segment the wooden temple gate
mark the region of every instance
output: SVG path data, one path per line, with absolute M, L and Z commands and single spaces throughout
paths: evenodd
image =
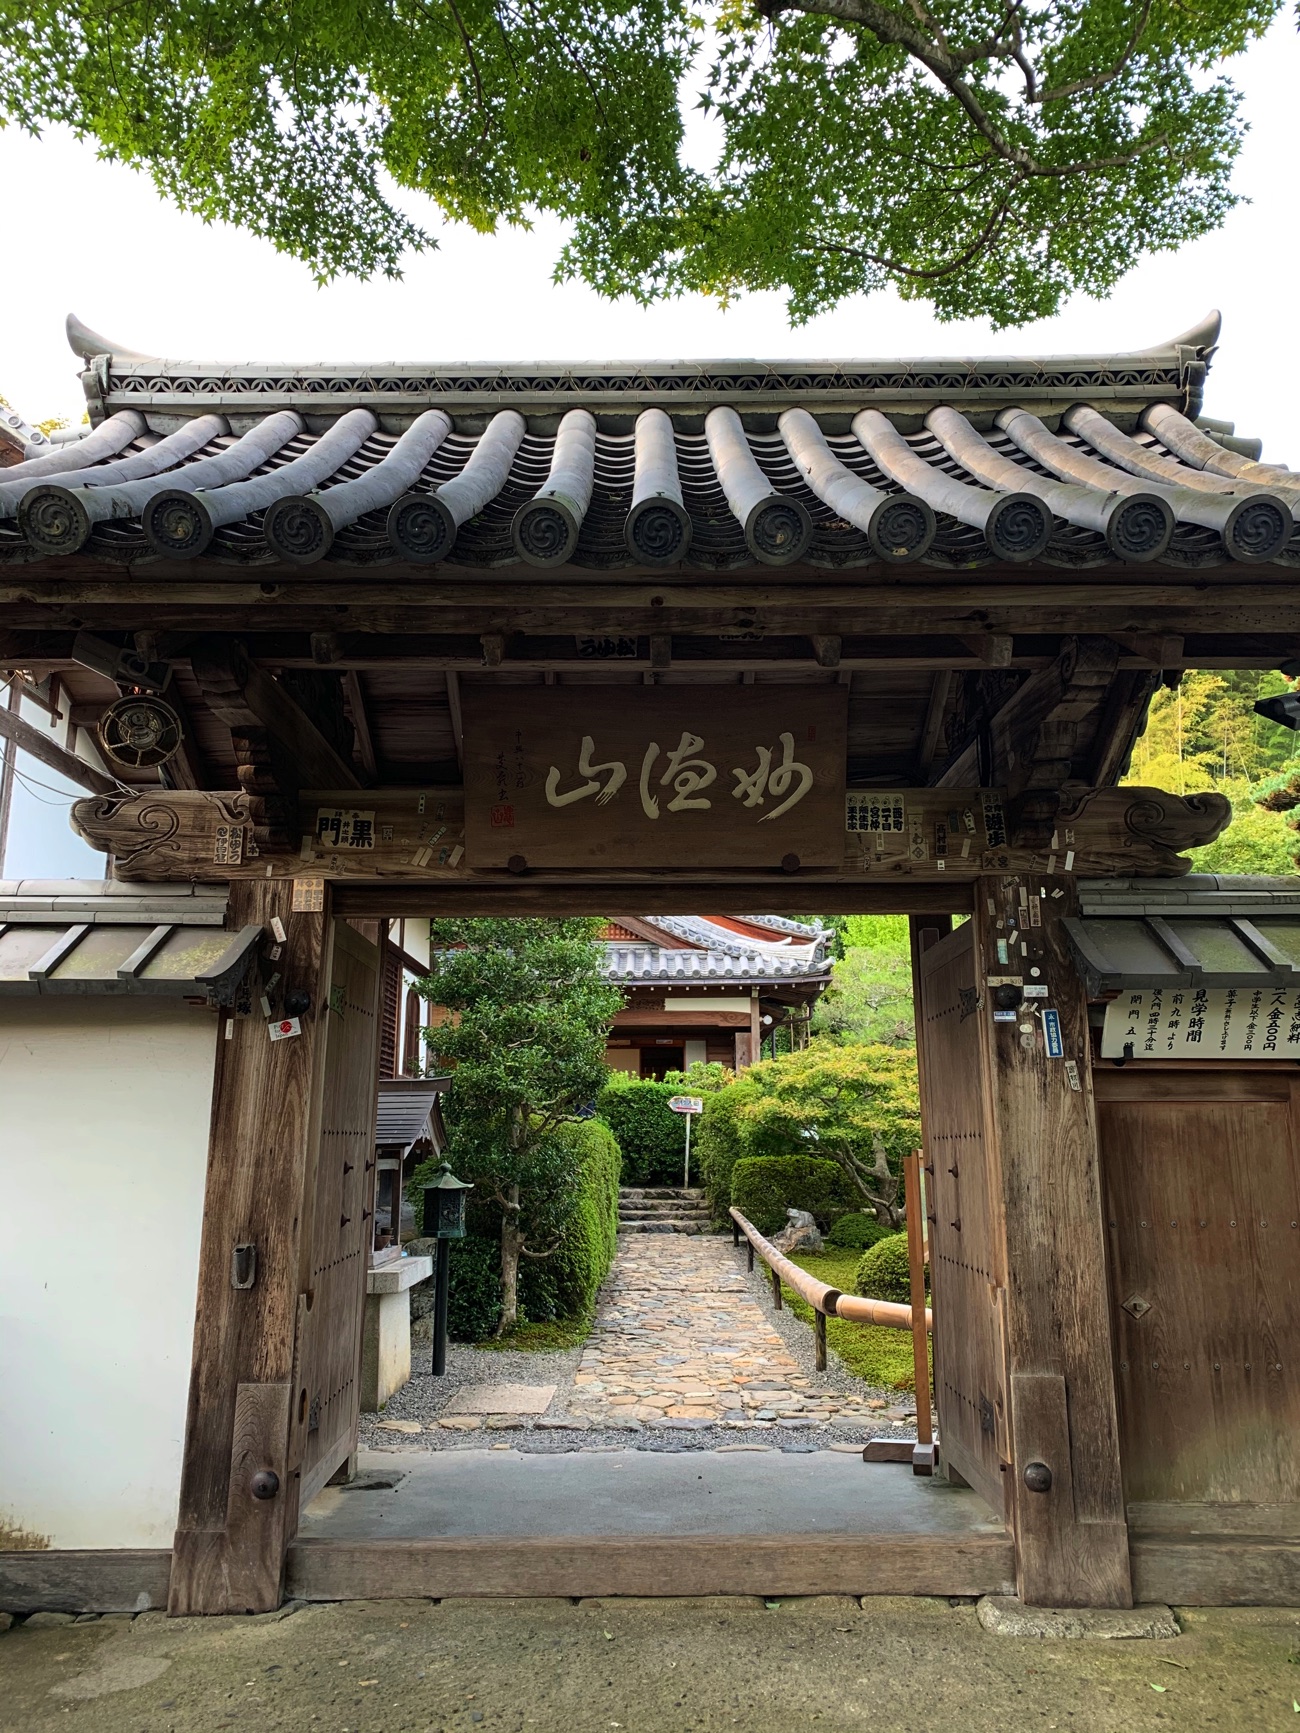
M 1275 1432 L 1292 1411 L 1280 1334 L 1297 1320 L 1276 1256 L 1300 1212 L 1292 1087 L 1266 1068 L 1107 1066 L 1098 1045 L 1102 1001 L 1120 990 L 1092 980 L 1089 885 L 1179 882 L 1187 849 L 1223 829 L 1227 802 L 1117 786 L 1157 685 L 1187 666 L 1279 667 L 1300 649 L 1294 483 L 1198 410 L 1216 321 L 1141 356 L 1018 362 L 535 370 L 229 369 L 140 359 L 73 325 L 96 426 L 79 450 L 0 472 L 0 664 L 42 681 L 98 739 L 109 774 L 64 755 L 87 790 L 74 822 L 125 879 L 229 883 L 229 925 L 260 933 L 257 965 L 239 1002 L 222 1009 L 186 1451 L 169 1602 L 176 1613 L 275 1606 L 300 1509 L 354 1448 L 365 1165 L 369 1160 L 385 920 L 462 913 L 901 912 L 911 915 L 932 1237 L 938 1416 L 944 1463 L 1006 1519 L 1020 1594 L 1046 1605 L 1126 1605 L 1138 1593 L 1172 1595 L 1197 1541 L 1178 1501 L 1295 1503 L 1298 1456 Z M 1259 1272 L 1256 1322 L 1277 1349 L 1265 1394 L 1220 1417 L 1199 1475 L 1166 1436 L 1211 1388 L 1185 1384 L 1178 1409 L 1136 1371 L 1142 1317 L 1158 1314 L 1164 1354 L 1201 1352 L 1218 1297 L 1247 1270 Z M 660 1588 L 752 1589 L 765 1556 L 806 1587 L 962 1593 L 998 1582 L 932 1551 L 782 1538 L 658 1568 Z M 1223 1100 L 1218 1205 L 1262 1214 L 1212 1284 L 1161 1258 L 1133 1224 L 1208 1197 L 1164 1158 L 1185 1141 L 1187 1117 Z M 648 1592 L 647 1566 L 583 1562 L 569 1549 L 551 1593 Z M 1198 1597 L 1239 1597 L 1261 1568 L 1200 1550 Z M 1282 939 L 1246 942 L 1259 967 L 1285 973 Z M 1128 1527 L 1135 1500 L 1165 1525 L 1137 1544 Z

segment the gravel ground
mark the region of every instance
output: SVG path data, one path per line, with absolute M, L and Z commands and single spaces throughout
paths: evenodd
M 552 1352 L 487 1351 L 465 1344 L 449 1343 L 446 1375 L 436 1379 L 428 1373 L 430 1345 L 427 1339 L 412 1343 L 413 1377 L 387 1404 L 382 1414 L 361 1416 L 360 1445 L 383 1450 L 481 1449 L 489 1442 L 509 1443 L 510 1449 L 536 1453 L 633 1448 L 660 1451 L 705 1450 L 759 1446 L 799 1452 L 863 1443 L 874 1437 L 906 1435 L 914 1431 L 914 1402 L 906 1393 L 866 1386 L 851 1374 L 831 1349 L 825 1374 L 815 1371 L 813 1330 L 787 1310 L 773 1311 L 767 1270 L 758 1261 L 749 1281 L 754 1297 L 812 1387 L 867 1395 L 887 1402 L 877 1421 L 816 1423 L 806 1421 L 726 1422 L 683 1420 L 644 1423 L 633 1420 L 600 1426 L 564 1420 L 583 1348 Z M 558 1386 L 548 1414 L 539 1418 L 490 1417 L 481 1430 L 462 1432 L 441 1428 L 436 1422 L 450 1396 L 463 1386 L 506 1383 Z M 384 1425 L 386 1421 L 419 1422 L 426 1430 L 411 1433 Z M 735 1251 L 738 1268 L 745 1269 L 744 1248 Z

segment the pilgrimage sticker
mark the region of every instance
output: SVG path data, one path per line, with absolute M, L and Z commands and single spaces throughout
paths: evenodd
M 1059 1014 L 1055 1009 L 1044 1007 L 1042 1014 L 1043 1026 L 1047 1053 L 1048 1057 L 1058 1059 L 1063 1058 L 1063 1047 Z
M 1269 986 L 1230 988 L 1161 987 L 1127 991 L 1106 1006 L 1101 1055 L 1107 1058 L 1177 1057 L 1206 1059 L 1227 1058 L 1300 1059 L 1300 988 Z

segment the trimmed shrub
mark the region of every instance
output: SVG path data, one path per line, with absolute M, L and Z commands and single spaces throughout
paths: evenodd
M 826 1237 L 828 1244 L 846 1248 L 866 1250 L 891 1234 L 892 1230 L 873 1216 L 861 1210 L 850 1210 L 835 1221 Z
M 704 1110 L 693 1131 L 692 1146 L 693 1165 L 698 1160 L 698 1173 L 707 1193 L 713 1218 L 718 1225 L 725 1226 L 729 1223 L 728 1210 L 731 1200 L 733 1167 L 747 1154 L 739 1111 L 747 1098 L 745 1086 L 741 1081 L 704 1098 Z
M 907 1237 L 906 1233 L 889 1234 L 867 1250 L 859 1262 L 856 1274 L 856 1292 L 861 1296 L 906 1304 L 910 1302 L 910 1272 Z M 928 1291 L 928 1267 L 926 1268 L 926 1285 Z
M 668 1107 L 669 1098 L 682 1091 L 664 1081 L 619 1079 L 606 1085 L 597 1097 L 596 1110 L 613 1134 L 622 1153 L 624 1184 L 634 1185 L 682 1183 L 685 1132 L 683 1118 Z
M 547 1258 L 521 1258 L 519 1277 L 520 1321 L 539 1322 L 580 1317 L 588 1313 L 616 1252 L 620 1153 L 610 1128 L 598 1119 L 562 1123 L 554 1133 L 569 1148 L 577 1170 L 577 1179 L 558 1249 Z M 482 1341 L 493 1335 L 501 1314 L 500 1259 L 500 1208 L 491 1199 L 470 1193 L 467 1202 L 467 1236 L 453 1243 L 449 1276 L 449 1336 L 458 1341 Z M 432 1282 L 413 1291 L 413 1317 L 432 1311 Z M 418 1167 L 407 1189 L 418 1205 L 420 1181 L 434 1176 L 438 1163 L 430 1161 Z
M 471 1342 L 488 1338 L 495 1329 L 501 1314 L 500 1247 L 497 1241 L 476 1235 L 468 1235 L 462 1240 L 453 1242 L 449 1269 L 448 1332 L 452 1339 Z M 432 1312 L 433 1286 L 431 1282 L 422 1286 L 428 1289 L 427 1311 Z
M 617 1244 L 618 1197 L 621 1167 L 620 1148 L 608 1125 L 597 1119 L 561 1124 L 557 1133 L 570 1147 L 580 1165 L 580 1179 L 573 1207 L 560 1248 L 546 1260 L 522 1258 L 521 1295 L 525 1315 L 531 1322 L 553 1317 L 577 1317 L 589 1311 L 613 1260 Z
M 836 1162 L 804 1156 L 764 1157 L 745 1157 L 733 1164 L 731 1201 L 763 1234 L 770 1235 L 786 1225 L 786 1210 L 793 1208 L 809 1211 L 824 1230 L 833 1218 L 848 1205 L 846 1176 Z

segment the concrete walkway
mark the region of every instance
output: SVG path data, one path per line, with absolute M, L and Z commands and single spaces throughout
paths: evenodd
M 1294 1727 L 1300 1620 L 1293 1611 L 1245 1609 L 1183 1613 L 1184 1635 L 1168 1641 L 1050 1641 L 993 1636 L 980 1629 L 974 1605 L 928 1600 L 825 1598 L 775 1604 L 739 1597 L 726 1601 L 378 1601 L 317 1605 L 284 1617 L 168 1620 L 162 1612 L 54 1629 L 16 1629 L 0 1637 L 0 1728 L 11 1733 L 226 1733 L 730 1733 L 958 1733 L 1258 1733 Z
M 711 1534 L 1001 1534 L 1002 1524 L 974 1492 L 916 1476 L 901 1465 L 863 1463 L 861 1455 L 823 1451 L 794 1455 L 773 1448 L 748 1447 L 672 1454 L 633 1449 L 586 1451 L 545 1456 L 489 1448 L 437 1453 L 363 1452 L 357 1481 L 348 1487 L 327 1487 L 305 1511 L 300 1531 L 303 1539 L 409 1539 L 482 1536 L 706 1535 Z

